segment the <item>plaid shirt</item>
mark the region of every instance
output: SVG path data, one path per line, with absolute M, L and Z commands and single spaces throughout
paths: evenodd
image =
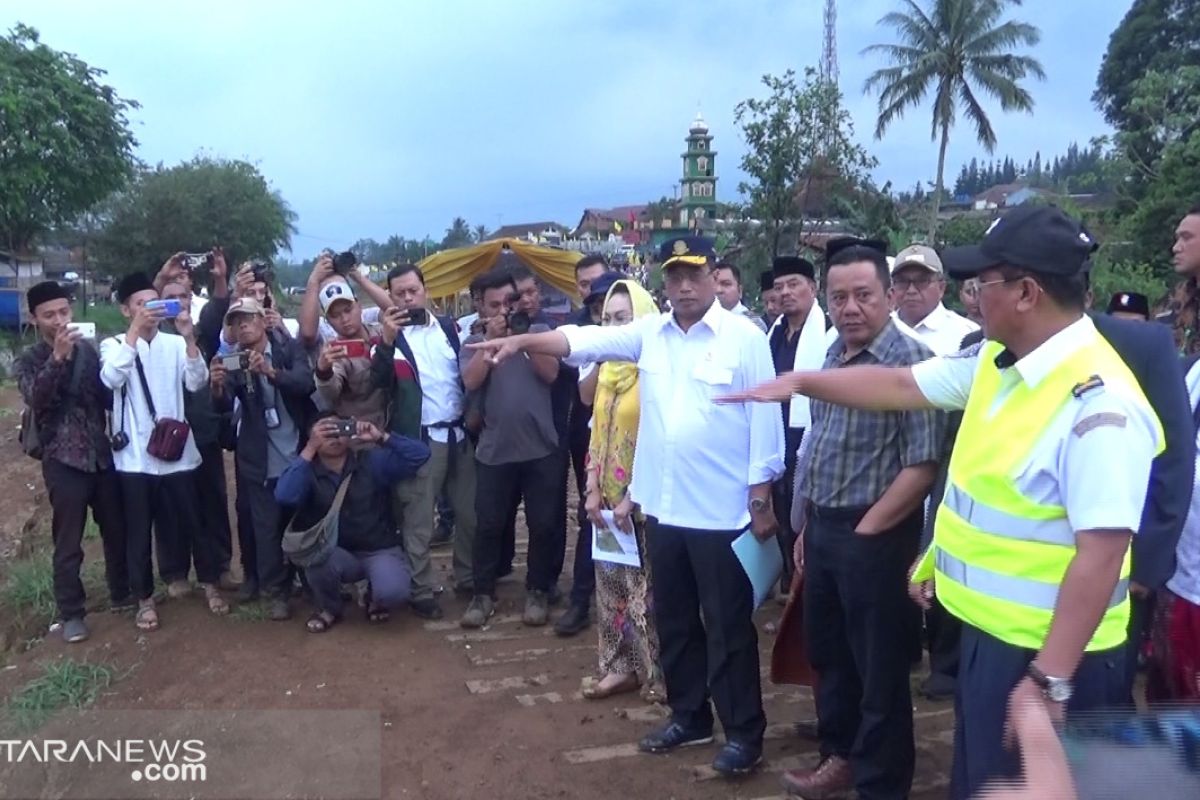
M 940 461 L 944 454 L 947 414 L 934 410 L 891 412 L 857 410 L 812 399 L 811 408 L 813 423 L 801 490 L 816 506 L 838 508 L 871 506 L 880 498 L 903 468 L 923 463 Z M 902 333 L 890 319 L 867 348 L 850 359 L 845 359 L 845 347 L 840 337 L 830 349 L 823 368 L 834 369 L 861 365 L 910 366 L 930 358 L 932 351 L 916 339 Z

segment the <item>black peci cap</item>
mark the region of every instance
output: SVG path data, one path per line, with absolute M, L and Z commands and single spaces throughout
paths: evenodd
M 974 277 L 984 270 L 1003 265 L 1049 275 L 1072 276 L 1083 272 L 1098 243 L 1081 223 L 1054 206 L 1023 206 L 992 222 L 981 244 L 947 249 L 942 253 L 942 261 L 948 273 L 954 278 L 963 279 Z
M 30 314 L 35 314 L 38 306 L 44 303 L 60 299 L 72 300 L 72 295 L 68 289 L 53 281 L 43 281 L 29 288 L 26 295 L 28 309 Z
M 853 247 L 863 247 L 877 251 L 886 257 L 888 247 L 888 243 L 880 239 L 874 239 L 851 236 L 832 238 L 826 243 L 825 252 L 825 263 L 827 264 L 841 251 Z
M 774 288 L 774 280 L 775 276 L 773 271 L 769 270 L 760 273 L 760 292 L 772 291 Z
M 794 256 L 781 256 L 774 259 L 772 272 L 774 277 L 783 277 L 787 275 L 800 275 L 815 280 L 816 271 L 814 265 L 805 258 Z
M 1107 313 L 1111 314 L 1115 312 L 1126 312 L 1140 315 L 1148 320 L 1150 315 L 1150 304 L 1147 296 L 1139 293 L 1117 293 L 1112 296 L 1107 308 Z
M 134 272 L 122 278 L 117 285 L 116 293 L 119 304 L 125 304 L 133 294 L 143 291 L 156 291 L 151 279 L 145 272 Z

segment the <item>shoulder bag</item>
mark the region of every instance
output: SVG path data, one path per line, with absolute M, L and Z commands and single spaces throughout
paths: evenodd
M 289 525 L 282 538 L 282 551 L 291 563 L 303 569 L 319 566 L 329 558 L 338 543 L 340 511 L 350 482 L 355 474 L 352 469 L 342 480 L 330 508 L 322 519 L 311 527 L 301 530 L 294 529 Z
M 187 422 L 169 418 L 158 418 L 140 357 L 136 355 L 135 364 L 139 379 L 154 425 L 147 448 L 147 453 L 153 457 L 166 462 L 176 462 L 182 458 L 190 432 L 190 428 Z

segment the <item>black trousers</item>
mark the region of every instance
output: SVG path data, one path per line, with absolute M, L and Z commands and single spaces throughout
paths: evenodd
M 753 621 L 753 591 L 748 578 L 730 545 L 743 531 L 706 531 L 668 526 L 648 517 L 646 540 L 651 571 L 655 621 L 660 641 L 660 659 L 673 721 L 691 730 L 712 730 L 714 705 L 728 740 L 760 747 L 766 725 L 762 705 L 757 634 Z
M 929 610 L 925 612 L 925 621 L 928 644 L 931 676 L 938 676 L 941 682 L 949 681 L 950 687 L 957 678 L 961 647 L 961 622 L 944 608 L 935 597 Z
M 785 471 L 783 476 L 772 485 L 772 498 L 775 515 L 779 525 L 777 538 L 783 557 L 783 572 L 781 580 L 784 587 L 790 586 L 794 570 L 793 551 L 798 532 L 792 529 L 791 518 L 797 461 L 797 452 L 804 435 L 804 428 L 785 428 Z
M 529 532 L 526 587 L 531 590 L 548 591 L 557 577 L 553 570 L 554 556 L 561 527 L 556 525 L 555 514 L 560 509 L 554 493 L 561 470 L 562 457 L 557 450 L 541 459 L 497 465 L 488 465 L 477 461 L 476 513 L 477 517 L 476 539 L 473 550 L 474 594 L 494 595 L 501 559 L 505 530 L 511 510 L 514 491 L 524 501 L 526 521 Z
M 910 683 L 907 612 L 911 604 L 906 587 L 907 572 L 916 556 L 924 513 L 920 508 L 892 529 L 869 537 L 853 532 L 867 508 L 833 509 L 814 507 L 806 532 L 804 604 L 806 641 L 812 664 L 819 677 L 815 695 L 822 754 L 839 756 L 850 761 L 859 798 L 905 798 L 912 783 L 915 756 Z
M 249 582 L 254 586 L 258 586 L 258 575 L 256 549 L 253 518 L 246 498 L 239 494 L 235 493 L 235 506 L 236 522 L 239 550 L 239 560 L 242 568 L 243 582 Z M 241 484 L 243 479 L 235 461 L 235 486 Z
M 188 565 L 194 562 L 197 579 L 205 583 L 216 583 L 220 574 L 220 558 L 214 533 L 199 529 L 194 470 L 161 476 L 138 473 L 119 473 L 125 514 L 127 553 L 131 591 L 136 600 L 150 599 L 154 591 L 151 529 L 156 529 L 160 571 L 165 580 L 186 578 L 189 572 Z
M 237 486 L 237 504 L 240 510 L 244 507 L 250 529 L 250 541 L 243 545 L 253 551 L 254 579 L 262 593 L 270 597 L 285 596 L 290 588 L 291 571 L 282 551 L 282 540 L 285 523 L 284 515 L 274 495 L 277 480 L 253 481 L 239 475 Z
M 66 620 L 84 617 L 86 597 L 80 574 L 84 554 L 82 544 L 89 506 L 100 531 L 104 553 L 106 577 L 110 598 L 114 603 L 127 601 L 130 595 L 125 539 L 126 533 L 117 474 L 112 469 L 91 473 L 85 472 L 51 459 L 42 461 L 43 476 L 52 510 L 53 570 L 53 588 L 59 619 Z
M 581 425 L 572 420 L 568 444 L 569 468 L 573 469 L 579 502 L 575 515 L 578 529 L 572 569 L 573 580 L 570 595 L 570 604 L 588 608 L 596 586 L 595 571 L 591 549 L 592 531 L 591 524 L 583 508 L 583 502 L 586 495 L 586 463 L 590 442 L 590 429 L 585 425 Z M 565 560 L 565 549 L 570 513 L 567 494 L 568 459 L 564 458 L 564 469 L 562 475 L 562 496 L 561 517 L 563 521 L 562 546 L 557 552 L 555 577 L 560 573 Z
M 1126 642 L 1124 646 L 1124 680 L 1119 692 L 1109 703 L 1113 706 L 1134 708 L 1133 687 L 1137 676 L 1139 655 L 1151 625 L 1155 603 L 1154 595 L 1142 598 L 1130 594 L 1130 614 Z
M 954 755 L 949 796 L 958 800 L 975 797 L 985 783 L 996 778 L 1017 777 L 1021 770 L 1019 751 L 1005 747 L 1004 730 L 1010 693 L 1023 678 L 1036 652 L 1007 644 L 968 624 L 962 624 L 961 655 L 955 704 L 956 718 Z M 1124 685 L 1124 648 L 1119 646 L 1112 649 L 1085 654 L 1073 677 L 1074 693 L 1067 706 L 1067 716 L 1103 709 Z
M 202 459 L 201 465 L 195 474 L 198 501 L 199 523 L 204 530 L 213 532 L 220 559 L 221 572 L 228 571 L 232 558 L 232 531 L 229 518 L 227 485 L 224 464 L 224 452 L 218 443 L 214 442 L 198 448 Z

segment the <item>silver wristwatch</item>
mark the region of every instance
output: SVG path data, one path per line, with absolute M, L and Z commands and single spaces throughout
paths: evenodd
M 1070 679 L 1050 676 L 1046 674 L 1032 662 L 1028 668 L 1028 676 L 1041 688 L 1045 698 L 1058 703 L 1065 703 L 1073 696 L 1073 685 Z

